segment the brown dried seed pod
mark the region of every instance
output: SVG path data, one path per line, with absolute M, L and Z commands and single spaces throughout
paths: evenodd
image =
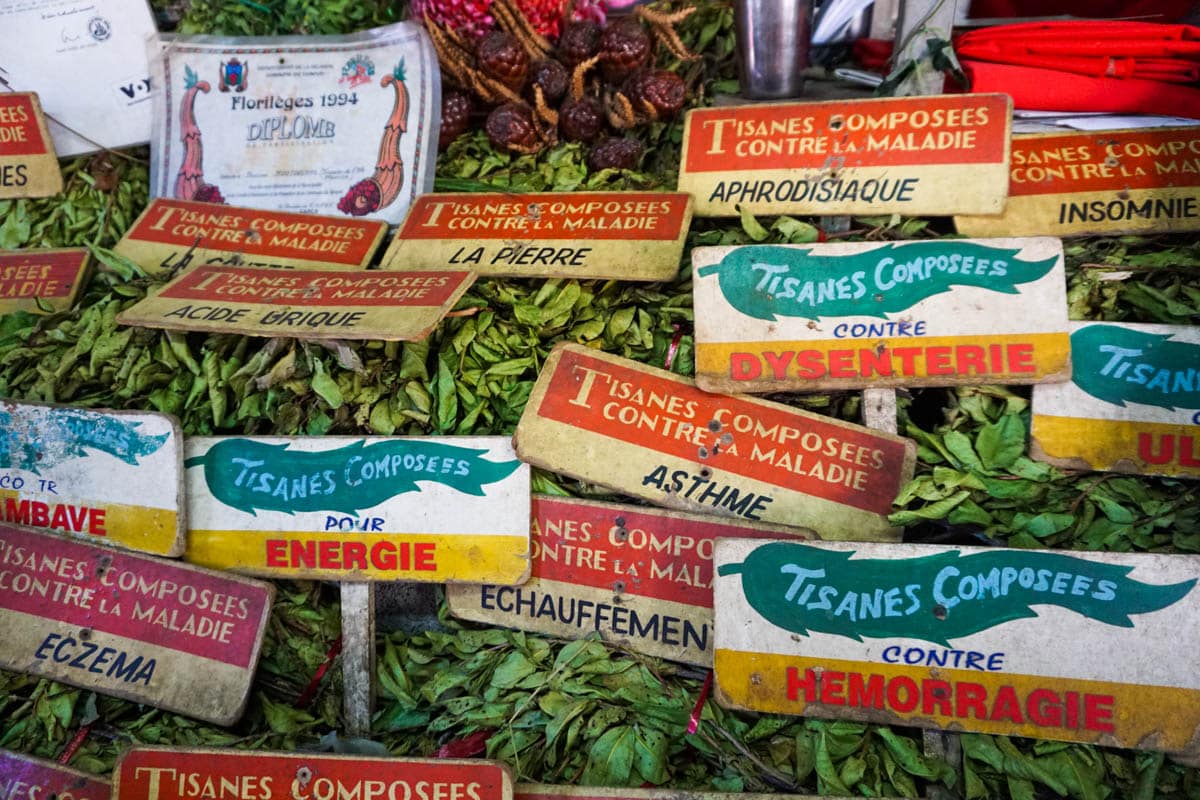
M 680 113 L 685 101 L 686 87 L 682 78 L 668 70 L 639 70 L 626 83 L 623 91 L 637 110 L 656 120 L 668 120 Z
M 476 50 L 476 58 L 478 66 L 487 75 L 496 79 L 512 90 L 519 92 L 524 86 L 529 75 L 530 63 L 529 56 L 515 36 L 503 31 L 491 31 L 481 39 Z
M 615 85 L 620 85 L 635 71 L 648 63 L 651 55 L 652 43 L 649 35 L 641 23 L 635 18 L 623 18 L 609 25 L 604 31 L 601 37 L 600 50 L 601 62 L 604 76 L 607 81 Z
M 565 66 L 557 60 L 551 59 L 542 59 L 534 64 L 532 71 L 532 83 L 541 88 L 545 100 L 549 103 L 556 103 L 566 95 L 570 82 L 570 76 Z
M 597 171 L 610 168 L 627 169 L 636 169 L 643 151 L 643 145 L 637 139 L 611 138 L 603 141 L 594 146 L 588 156 L 588 165 L 590 170 Z
M 485 129 L 489 140 L 495 149 L 524 153 L 538 152 L 542 145 L 530 107 L 517 103 L 507 103 L 492 110 L 485 123 Z
M 469 118 L 472 111 L 472 102 L 469 95 L 464 92 L 453 90 L 443 90 L 441 120 L 438 144 L 439 150 L 443 150 L 455 139 L 466 131 L 469 125 Z
M 591 96 L 585 96 L 577 100 L 569 100 L 562 106 L 559 116 L 559 129 L 564 139 L 579 142 L 593 142 L 604 128 L 604 111 L 599 100 Z
M 558 57 L 569 68 L 594 56 L 599 53 L 602 30 L 599 24 L 591 20 L 570 21 L 565 25 L 558 41 Z

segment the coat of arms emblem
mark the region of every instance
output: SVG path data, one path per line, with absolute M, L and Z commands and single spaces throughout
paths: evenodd
M 226 92 L 233 90 L 240 93 L 245 91 L 249 68 L 235 57 L 226 62 L 221 62 L 219 76 L 219 91 Z

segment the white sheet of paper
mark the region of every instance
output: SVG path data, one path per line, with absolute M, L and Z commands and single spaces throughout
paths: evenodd
M 150 83 L 145 41 L 157 29 L 146 0 L 0 0 L 0 27 L 5 45 L 0 48 L 0 76 L 12 91 L 37 91 L 57 154 L 61 157 L 148 142 L 151 124 Z

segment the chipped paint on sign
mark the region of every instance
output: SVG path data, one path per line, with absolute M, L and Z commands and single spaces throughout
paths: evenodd
M 136 747 L 123 753 L 113 770 L 113 800 L 194 800 L 197 796 L 194 786 L 234 785 L 247 788 L 240 796 L 247 798 L 287 798 L 291 800 L 334 800 L 338 798 L 358 798 L 362 800 L 512 800 L 513 790 L 510 769 L 500 762 L 480 760 L 385 758 L 321 753 L 247 752 L 228 749 L 187 749 Z
M 212 203 L 156 198 L 129 228 L 114 248 L 115 252 L 131 260 L 151 275 L 180 271 L 192 265 L 212 265 L 309 269 L 340 269 L 366 267 L 386 232 L 387 224 L 381 221 L 257 210 Z
M 186 558 L 194 563 L 262 576 L 363 580 L 449 581 L 519 583 L 529 572 L 530 469 L 517 460 L 510 440 L 503 437 L 326 437 L 194 437 L 187 440 L 186 480 L 190 528 Z
M 105 800 L 110 799 L 110 784 L 108 780 L 55 762 L 0 749 L 0 798 L 7 800 Z
M 611 503 L 536 495 L 533 501 L 531 536 L 533 559 L 530 580 L 520 586 L 456 585 L 447 586 L 447 601 L 454 617 L 573 639 L 598 631 L 603 639 L 658 657 L 704 666 L 712 664 L 712 554 L 717 537 L 776 539 L 809 535 L 797 529 Z
M 768 401 L 703 393 L 690 379 L 579 345 L 559 344 L 548 357 L 513 437 L 520 457 L 533 465 L 592 482 L 671 508 L 808 528 L 828 537 L 890 538 L 896 535 L 886 519 L 900 486 L 912 476 L 916 445 L 909 440 Z
M 1011 99 L 1001 94 L 952 95 L 825 102 L 801 102 L 693 109 L 686 114 L 678 189 L 694 196 L 697 216 L 736 216 L 741 210 L 756 214 L 882 214 L 929 215 L 963 213 L 993 214 L 1002 211 L 1007 193 L 1011 112 Z
M 368 339 L 414 341 L 425 338 L 473 283 L 475 275 L 465 272 L 435 272 L 389 273 L 355 270 L 286 271 L 269 267 L 200 266 L 190 268 L 159 290 L 118 315 L 118 323 L 143 327 L 307 339 Z
M 1034 387 L 1032 405 L 1031 456 L 1064 468 L 1098 470 L 1200 479 L 1200 330 L 1193 327 L 1118 323 L 1072 322 L 1071 344 L 1075 368 L 1072 382 Z
M 165 556 L 177 556 L 183 553 L 185 524 L 182 513 L 182 436 L 176 420 L 168 415 L 146 412 L 105 411 L 7 401 L 0 403 L 0 521 L 58 531 L 84 537 L 99 537 L 115 546 Z
M 22 92 L 0 92 L 0 199 L 50 197 L 63 191 L 63 178 L 37 94 Z
M 0 315 L 20 311 L 37 313 L 65 311 L 71 307 L 83 283 L 90 262 L 90 252 L 83 248 L 47 249 L 38 248 L 15 251 L 0 251 Z
M 954 217 L 958 232 L 970 236 L 1076 235 L 1126 233 L 1146 234 L 1200 230 L 1200 129 L 1191 127 L 1171 129 L 1147 129 L 1017 135 L 1013 137 L 1009 197 L 1002 214 Z
M 482 275 L 532 276 L 658 281 L 670 280 L 677 274 L 691 217 L 691 198 L 688 194 L 659 192 L 560 192 L 520 194 L 427 194 L 417 199 L 385 255 L 383 270 L 468 269 Z
M 269 584 L 104 547 L 30 529 L 0 525 L 0 627 L 6 634 L 0 641 L 0 666 L 225 725 L 235 723 L 245 708 L 275 590 Z
M 721 541 L 716 547 L 716 696 L 723 706 L 749 710 L 1072 741 L 1118 747 L 1193 752 L 1200 737 L 1200 677 L 1180 655 L 1200 648 L 1200 628 L 1190 623 L 1200 612 L 1200 557 L 877 544 Z
M 702 247 L 693 250 L 697 384 L 706 391 L 732 393 L 1061 381 L 1070 376 L 1065 272 L 1061 242 L 1048 238 Z

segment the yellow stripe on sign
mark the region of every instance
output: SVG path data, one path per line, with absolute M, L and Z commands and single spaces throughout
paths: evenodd
M 0 516 L 6 522 L 73 534 L 115 544 L 125 548 L 160 556 L 180 556 L 183 550 L 177 511 L 125 504 L 107 503 L 72 497 L 70 502 L 60 502 L 53 496 L 22 497 L 19 492 L 3 489 L 0 493 Z
M 890 723 L 903 719 L 924 727 L 1095 743 L 1111 746 L 1178 751 L 1186 749 L 1200 731 L 1200 690 L 960 669 L 822 659 L 717 649 L 715 655 L 716 682 L 723 704 L 754 711 L 828 717 L 847 717 Z
M 388 580 L 514 584 L 524 581 L 529 571 L 529 536 L 457 534 L 403 534 L 347 532 L 278 532 L 210 530 L 190 530 L 185 559 L 194 564 L 265 577 L 319 578 L 337 580 Z
M 1031 383 L 1053 375 L 1069 376 L 1070 339 L 1067 331 L 1050 333 L 856 339 L 788 340 L 750 342 L 696 344 L 696 372 L 729 382 L 729 386 L 766 387 L 773 383 L 811 383 L 825 386 L 870 384 L 877 387 L 911 385 L 914 379 L 931 378 L 936 385 L 987 383 Z
M 1035 415 L 1032 424 L 1032 436 L 1045 457 L 1058 461 L 1080 460 L 1080 468 L 1162 475 L 1200 477 L 1200 425 L 1173 424 Z

